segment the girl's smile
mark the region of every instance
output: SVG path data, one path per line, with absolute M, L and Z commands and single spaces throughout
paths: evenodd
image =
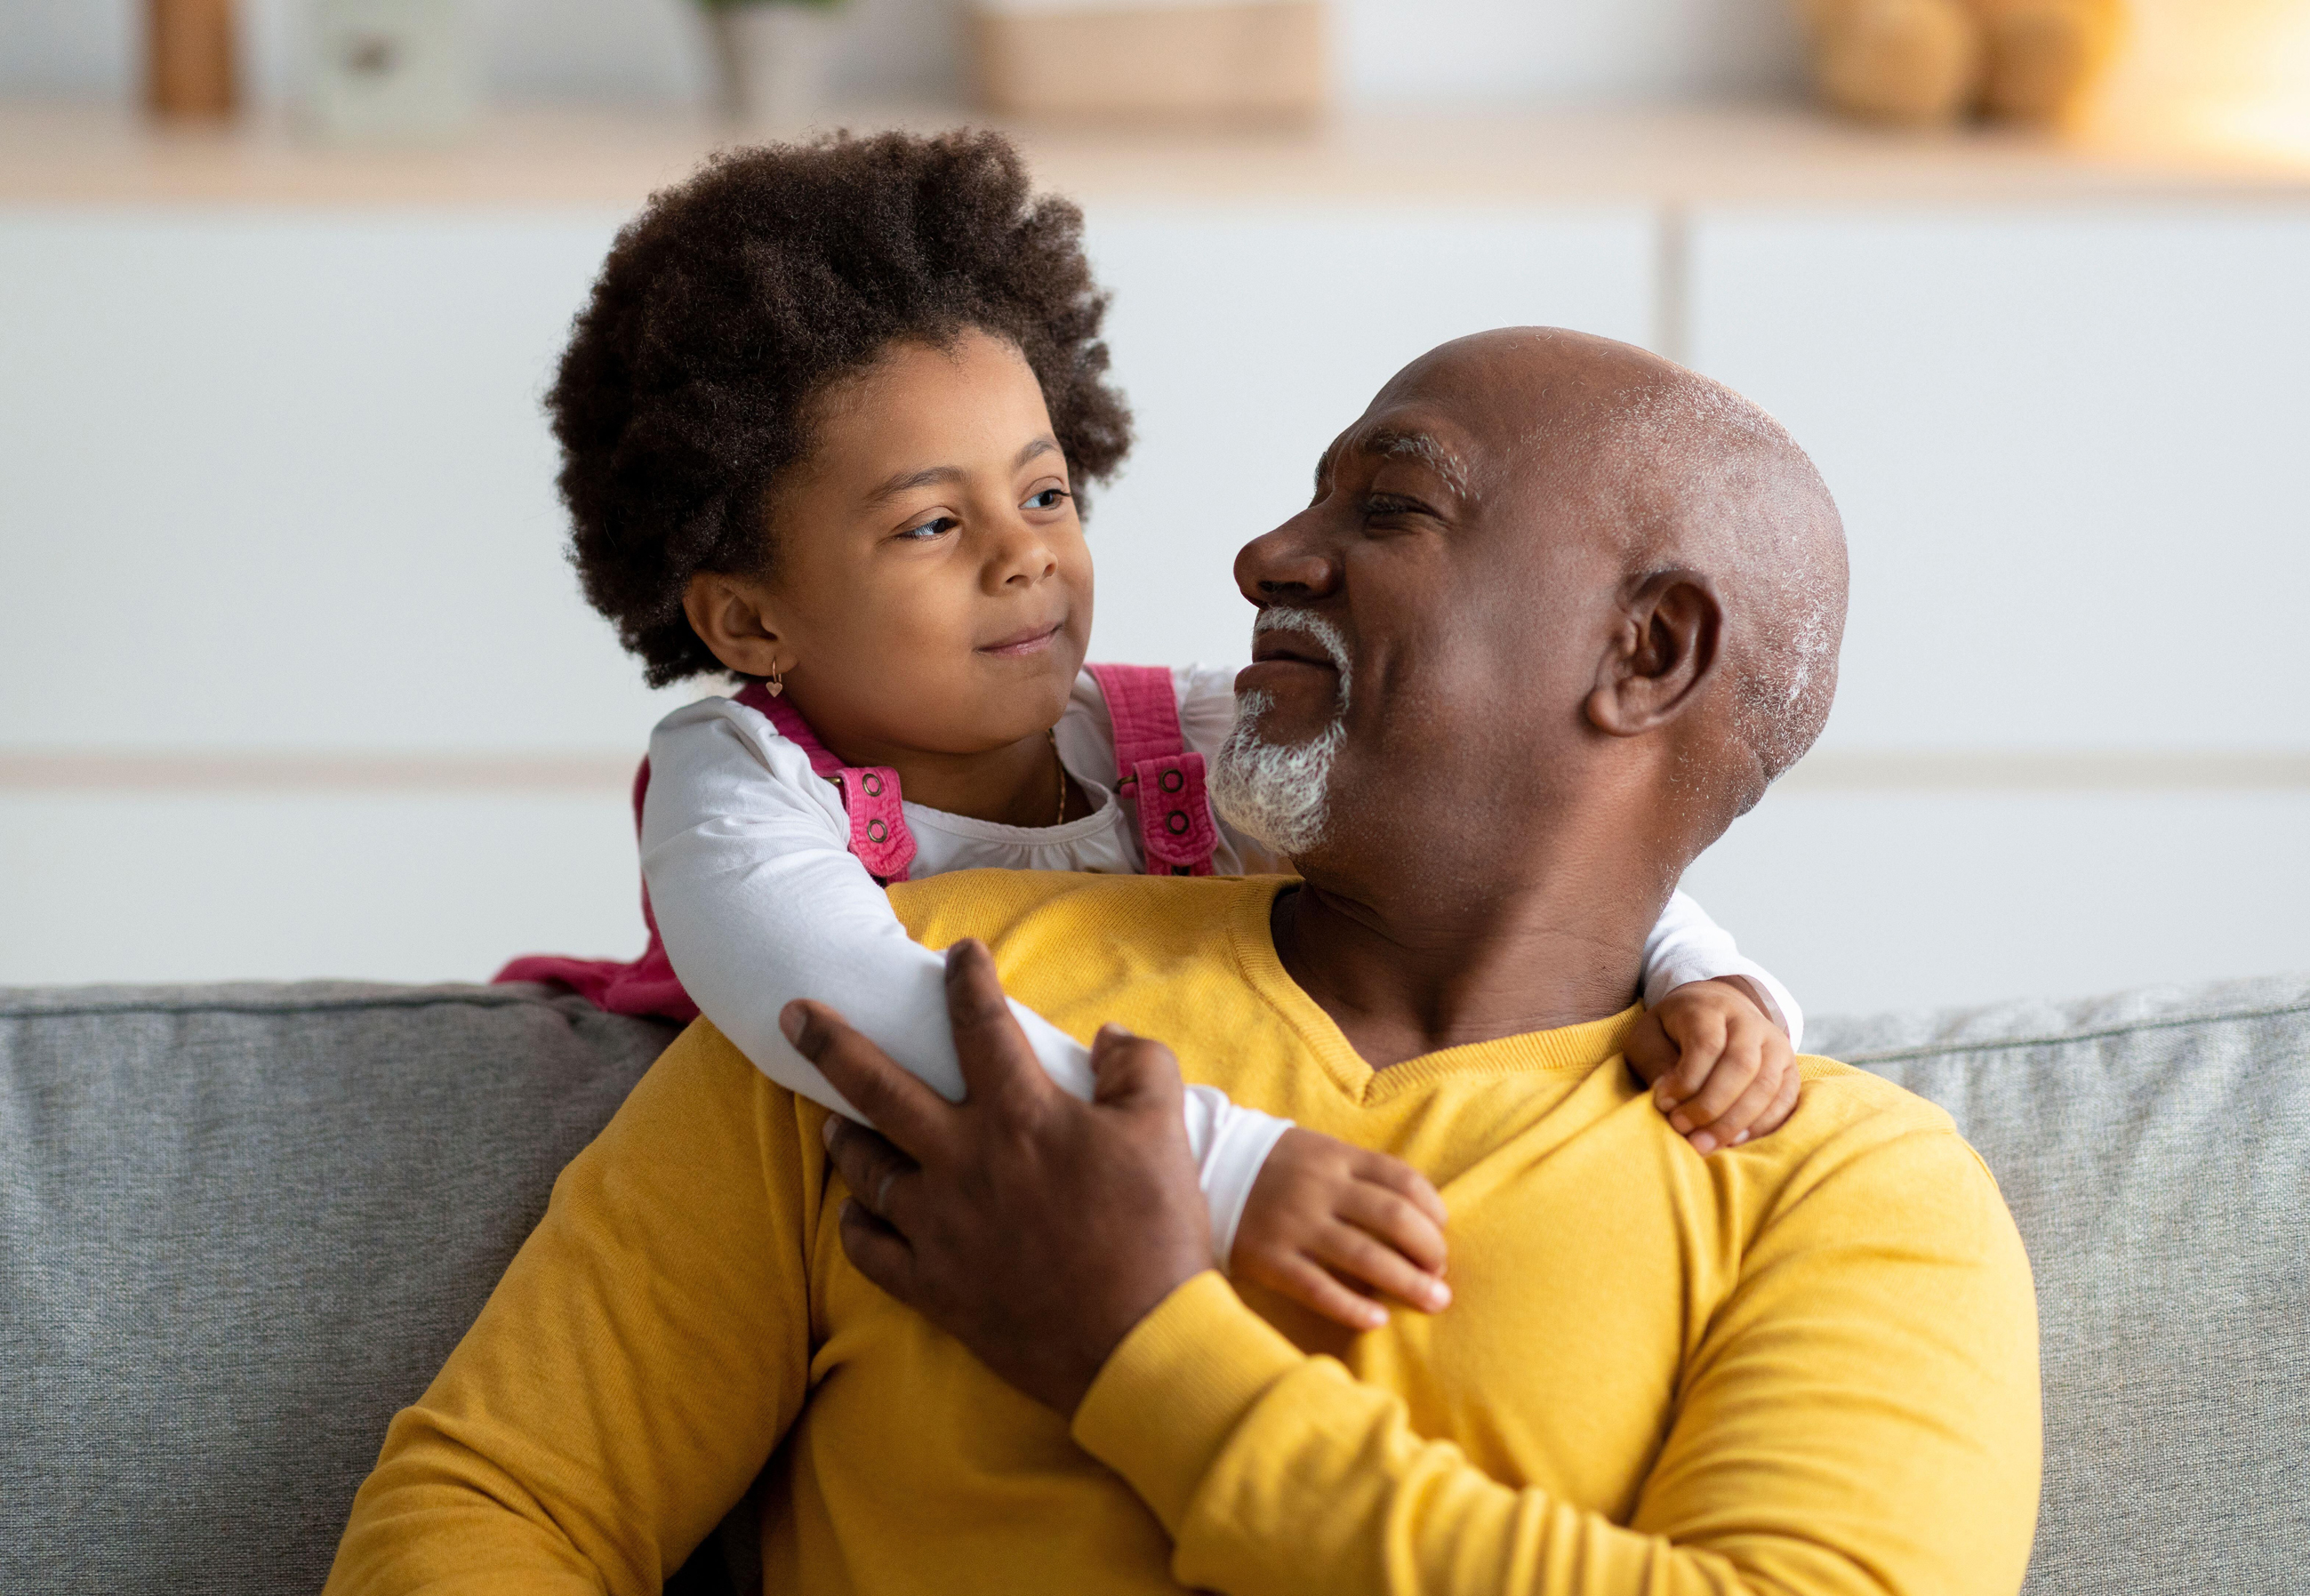
M 1064 631 L 1066 619 L 1063 618 L 1048 625 L 1032 628 L 1014 633 L 997 642 L 979 646 L 977 652 L 1001 658 L 1014 658 L 1041 654 L 1050 649 Z

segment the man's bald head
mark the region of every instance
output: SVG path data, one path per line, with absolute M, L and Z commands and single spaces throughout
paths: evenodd
M 1406 369 L 1383 393 L 1481 385 L 1518 420 L 1507 481 L 1493 490 L 1532 490 L 1585 506 L 1587 526 L 1614 549 L 1631 590 L 1663 574 L 1684 570 L 1709 579 L 1724 608 L 1724 659 L 1732 733 L 1755 760 L 1754 798 L 1809 749 L 1825 723 L 1834 696 L 1848 577 L 1841 518 L 1816 468 L 1784 427 L 1757 405 L 1724 386 L 1635 346 L 1557 328 L 1516 328 L 1486 332 L 1445 344 Z
M 1454 341 L 1400 371 L 1324 455 L 1311 504 L 1238 555 L 1238 585 L 1261 610 L 1250 667 L 1238 678 L 1239 724 L 1218 763 L 1213 795 L 1229 819 L 1316 872 L 1344 880 L 1392 858 L 1415 858 L 1439 898 L 1486 891 L 1489 846 L 1604 847 L 1645 860 L 1648 892 L 1676 875 L 1813 742 L 1832 701 L 1846 592 L 1842 525 L 1816 471 L 1779 424 L 1731 391 L 1632 346 L 1553 329 L 1506 329 Z M 1438 847 L 1482 837 L 1462 867 L 1438 865 Z

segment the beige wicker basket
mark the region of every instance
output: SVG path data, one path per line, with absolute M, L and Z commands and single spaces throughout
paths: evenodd
M 1201 122 L 1304 122 L 1322 115 L 1329 94 L 1322 0 L 1256 0 L 1238 4 L 1114 4 L 1102 0 L 985 0 L 971 14 L 972 37 L 979 91 L 988 108 L 1007 115 L 1077 120 Z

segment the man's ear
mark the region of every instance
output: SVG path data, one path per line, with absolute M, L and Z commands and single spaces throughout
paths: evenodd
M 768 678 L 792 670 L 795 661 L 780 637 L 760 583 L 722 573 L 703 571 L 693 574 L 684 592 L 683 609 L 690 627 L 722 664 L 739 674 Z
M 1585 708 L 1592 724 L 1607 734 L 1624 737 L 1642 734 L 1676 717 L 1715 670 L 1720 649 L 1723 612 L 1713 581 L 1698 573 L 1676 569 L 1647 577 L 1623 603 Z

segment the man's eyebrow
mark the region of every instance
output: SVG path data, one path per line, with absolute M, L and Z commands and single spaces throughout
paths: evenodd
M 1339 450 L 1337 440 L 1327 446 L 1319 456 L 1314 470 L 1313 490 L 1319 497 Z
M 1414 458 L 1435 471 L 1455 493 L 1463 498 L 1469 497 L 1468 473 L 1459 456 L 1430 434 L 1381 427 L 1366 435 L 1358 445 L 1363 452 L 1383 455 Z
M 960 481 L 966 474 L 960 466 L 942 465 L 896 474 L 883 481 L 866 495 L 866 503 L 875 504 L 916 489 Z M 1012 469 L 1017 470 L 1045 453 L 1059 453 L 1055 440 L 1047 434 L 1028 442 L 1014 458 Z

